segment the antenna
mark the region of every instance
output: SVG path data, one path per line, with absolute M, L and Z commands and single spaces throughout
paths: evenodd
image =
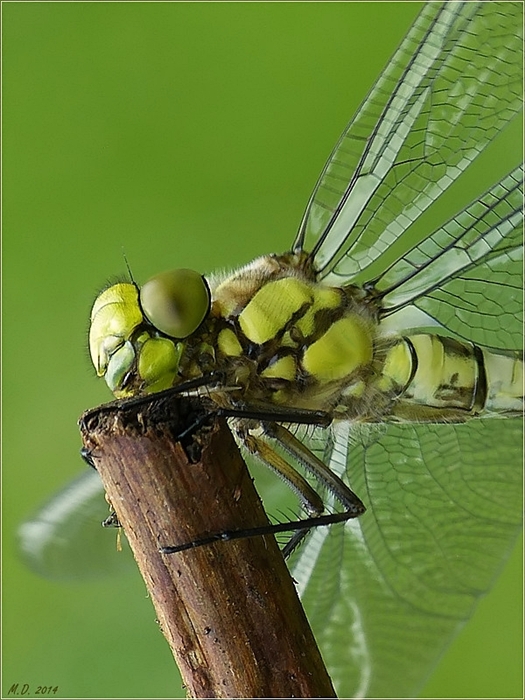
M 122 253 L 126 266 L 129 276 L 131 282 L 138 290 L 138 286 L 133 277 L 129 263 L 125 252 L 124 247 L 122 247 Z

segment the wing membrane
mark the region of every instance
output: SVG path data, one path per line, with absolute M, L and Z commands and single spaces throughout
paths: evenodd
M 342 527 L 316 532 L 298 554 L 294 570 L 309 618 L 340 697 L 413 697 L 431 671 L 440 654 L 470 616 L 479 598 L 490 588 L 518 534 L 521 521 L 522 421 L 491 419 L 456 425 L 390 425 L 378 441 L 355 437 L 346 456 L 339 448 L 337 460 L 347 459 L 345 479 L 369 509 L 364 515 Z M 505 460 L 501 458 L 500 445 L 505 444 Z
M 104 489 L 99 476 L 93 469 L 83 473 L 69 483 L 20 526 L 18 533 L 19 549 L 27 565 L 38 574 L 47 578 L 68 580 L 96 578 L 136 569 L 126 539 L 122 539 L 123 551 L 117 552 L 115 533 L 104 529 L 100 523 L 109 516 L 109 507 L 104 498 Z
M 387 269 L 374 284 L 382 299 L 382 307 L 387 321 L 384 326 L 406 331 L 415 327 L 439 325 L 459 337 L 494 348 L 517 349 L 522 347 L 523 227 L 523 167 L 520 166 L 470 206 L 407 253 Z
M 522 7 L 520 3 L 427 3 L 407 36 L 344 133 L 325 166 L 308 205 L 293 248 L 310 250 L 320 277 L 339 284 L 354 278 L 384 252 L 461 173 L 521 108 L 521 52 Z

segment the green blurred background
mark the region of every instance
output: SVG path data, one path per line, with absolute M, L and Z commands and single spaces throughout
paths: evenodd
M 8 3 L 3 5 L 4 127 L 4 240 L 3 697 L 14 682 L 58 687 L 60 697 L 185 697 L 139 575 L 85 583 L 60 584 L 37 578 L 20 563 L 14 543 L 17 524 L 40 502 L 82 470 L 76 419 L 84 409 L 110 399 L 104 384 L 94 377 L 85 347 L 89 312 L 94 296 L 109 278 L 125 273 L 123 249 L 138 282 L 167 267 L 191 267 L 205 272 L 240 265 L 263 253 L 284 251 L 290 244 L 317 175 L 343 127 L 358 106 L 419 10 L 419 3 L 74 3 Z M 522 694 L 521 548 L 517 549 L 500 580 L 442 661 L 423 693 L 428 697 L 516 697 Z M 473 197 L 517 163 L 521 150 L 518 128 L 505 136 L 493 160 L 478 168 L 467 184 Z

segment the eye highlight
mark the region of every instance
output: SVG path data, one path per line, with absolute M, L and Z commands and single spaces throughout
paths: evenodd
M 161 273 L 153 277 L 143 285 L 140 291 L 140 301 L 143 312 L 149 321 L 159 330 L 167 335 L 177 338 L 184 338 L 192 334 L 200 325 L 209 311 L 210 305 L 210 292 L 204 277 L 195 271 L 188 269 L 178 269 Z

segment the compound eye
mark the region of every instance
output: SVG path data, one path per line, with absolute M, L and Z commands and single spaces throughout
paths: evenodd
M 143 285 L 140 291 L 140 301 L 143 312 L 152 325 L 165 334 L 177 338 L 184 338 L 192 334 L 200 325 L 209 311 L 210 305 L 210 294 L 208 286 L 203 276 L 193 270 L 185 269 L 178 269 L 156 275 Z

